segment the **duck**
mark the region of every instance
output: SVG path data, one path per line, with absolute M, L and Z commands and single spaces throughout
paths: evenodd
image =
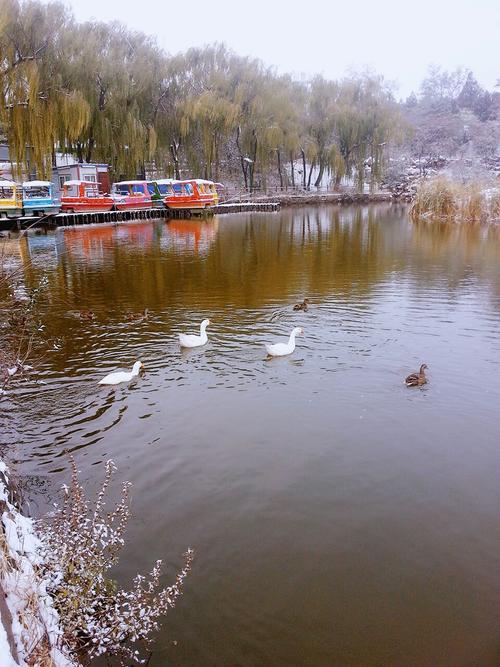
M 178 335 L 180 344 L 181 347 L 190 348 L 198 347 L 205 345 L 208 341 L 208 337 L 206 332 L 206 328 L 210 325 L 210 319 L 204 319 L 200 326 L 200 335 L 186 334 L 182 334 L 182 333 Z
M 144 309 L 141 313 L 127 312 L 125 315 L 125 319 L 128 321 L 142 321 L 148 318 L 148 314 L 149 312 L 148 308 L 144 308 Z
M 115 385 L 126 382 L 130 382 L 134 377 L 138 376 L 142 368 L 144 367 L 142 361 L 136 361 L 133 366 L 131 372 L 126 372 L 122 371 L 110 373 L 98 382 L 99 385 Z
M 309 299 L 305 298 L 302 303 L 298 303 L 293 306 L 293 310 L 296 311 L 307 311 L 308 307 Z
M 295 349 L 296 344 L 295 339 L 297 335 L 301 335 L 304 333 L 302 328 L 296 326 L 292 331 L 289 338 L 288 343 L 266 344 L 265 345 L 268 355 L 268 357 L 276 357 L 285 356 L 293 353 Z
M 78 314 L 80 319 L 83 320 L 91 321 L 95 320 L 95 315 L 93 311 L 87 310 L 80 310 Z
M 425 363 L 420 366 L 420 369 L 418 373 L 414 373 L 407 376 L 405 380 L 405 384 L 409 387 L 416 386 L 421 386 L 427 383 L 427 379 L 425 375 L 425 370 L 427 369 L 427 365 Z

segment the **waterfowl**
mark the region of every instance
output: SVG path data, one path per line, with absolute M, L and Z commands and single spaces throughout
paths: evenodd
M 125 319 L 128 321 L 141 321 L 147 319 L 149 311 L 146 307 L 142 312 L 138 313 L 129 312 L 125 314 Z
M 136 361 L 134 364 L 131 372 L 115 372 L 109 374 L 99 381 L 98 385 L 116 385 L 125 382 L 131 381 L 134 377 L 138 376 L 140 372 L 143 367 L 143 363 L 140 361 Z
M 84 320 L 91 321 L 95 320 L 95 315 L 93 311 L 87 310 L 81 310 L 80 312 L 79 310 L 79 315 L 80 319 Z
M 296 311 L 307 311 L 308 307 L 309 299 L 305 298 L 302 303 L 298 303 L 293 306 L 293 310 Z
M 295 349 L 296 344 L 295 341 L 296 335 L 300 335 L 303 334 L 303 329 L 299 327 L 295 327 L 292 331 L 289 338 L 288 343 L 266 344 L 265 345 L 268 355 L 268 356 L 273 357 L 285 356 L 291 354 Z
M 200 335 L 186 334 L 179 334 L 179 341 L 181 347 L 192 348 L 205 345 L 208 341 L 208 337 L 206 331 L 207 326 L 211 324 L 209 318 L 202 321 L 200 328 Z
M 427 364 L 422 364 L 418 373 L 414 373 L 407 376 L 405 380 L 405 384 L 410 387 L 415 386 L 420 386 L 427 383 L 427 380 L 425 375 L 425 371 L 427 368 Z

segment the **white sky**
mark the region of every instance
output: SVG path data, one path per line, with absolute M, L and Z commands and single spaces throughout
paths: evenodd
M 318 73 L 330 78 L 341 78 L 348 70 L 369 67 L 396 82 L 400 95 L 405 96 L 418 87 L 430 63 L 436 63 L 447 69 L 465 66 L 471 69 L 483 86 L 492 90 L 500 76 L 500 0 L 357 0 L 330 1 L 236 0 L 65 0 L 65 4 L 72 7 L 77 19 L 117 20 L 134 29 L 156 36 L 158 43 L 170 54 L 217 41 L 224 42 L 237 53 L 259 58 L 279 71 L 308 76 Z

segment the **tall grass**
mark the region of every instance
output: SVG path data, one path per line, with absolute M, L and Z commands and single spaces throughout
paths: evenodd
M 477 184 L 462 184 L 454 182 L 444 177 L 439 177 L 421 182 L 411 206 L 410 212 L 412 219 L 427 218 L 446 221 L 469 222 L 483 222 L 500 220 L 500 189 L 486 189 Z

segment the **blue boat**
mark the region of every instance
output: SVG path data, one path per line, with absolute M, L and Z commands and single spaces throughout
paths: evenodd
M 49 181 L 41 181 L 35 180 L 23 182 L 22 186 L 23 198 L 23 212 L 25 216 L 31 215 L 40 216 L 59 213 L 60 209 L 60 203 L 53 197 L 52 192 L 53 184 Z

